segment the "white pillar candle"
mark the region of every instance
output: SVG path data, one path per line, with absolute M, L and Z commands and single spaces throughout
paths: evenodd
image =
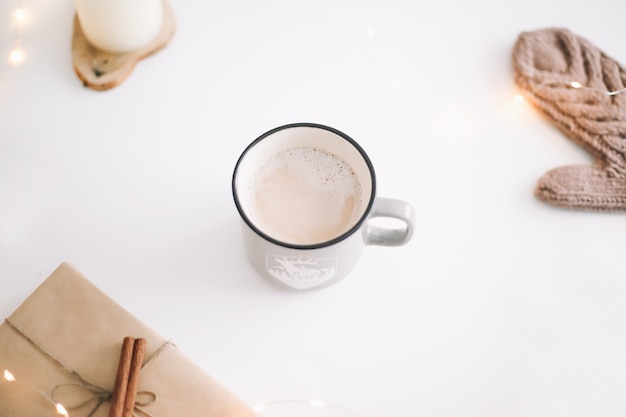
M 87 40 L 95 47 L 102 50 L 115 53 L 124 53 L 137 50 L 147 45 L 154 40 L 161 30 L 163 22 L 163 7 L 162 0 L 75 0 L 75 7 L 82 30 Z

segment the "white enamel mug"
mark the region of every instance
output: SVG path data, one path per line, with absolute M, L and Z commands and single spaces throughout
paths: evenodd
M 235 203 L 242 220 L 243 239 L 247 256 L 252 265 L 263 277 L 283 287 L 300 290 L 316 289 L 332 285 L 347 276 L 357 263 L 366 245 L 399 246 L 408 243 L 413 235 L 415 224 L 415 212 L 410 204 L 401 200 L 376 197 L 376 175 L 370 159 L 358 143 L 345 134 L 331 127 L 312 123 L 295 123 L 278 127 L 265 133 L 252 142 L 243 152 L 236 163 L 232 179 L 232 190 Z M 297 148 L 309 148 L 333 155 L 346 163 L 358 180 L 362 203 L 355 216 L 355 220 L 342 230 L 322 241 L 294 242 L 280 237 L 268 230 L 258 218 L 254 194 L 249 190 L 260 169 L 274 155 Z M 401 224 L 401 228 L 385 226 L 385 222 L 373 222 L 372 218 L 395 218 L 393 222 Z

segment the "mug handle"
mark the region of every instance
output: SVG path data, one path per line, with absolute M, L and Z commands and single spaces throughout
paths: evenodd
M 364 240 L 366 245 L 393 246 L 400 246 L 408 243 L 412 236 L 414 231 L 416 221 L 414 208 L 408 203 L 404 201 L 395 199 L 377 197 L 375 201 L 364 231 Z M 405 227 L 397 229 L 384 227 L 379 225 L 372 224 L 370 219 L 384 217 L 397 219 L 405 223 Z

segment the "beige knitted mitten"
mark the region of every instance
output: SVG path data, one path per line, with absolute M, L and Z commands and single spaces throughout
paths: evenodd
M 588 210 L 617 211 L 626 210 L 626 92 L 618 93 L 626 85 L 626 70 L 617 62 L 606 55 L 587 40 L 565 29 L 549 28 L 520 34 L 513 48 L 513 64 L 515 81 L 529 101 L 546 115 L 565 135 L 592 153 L 596 160 L 594 166 L 565 166 L 550 170 L 538 182 L 534 193 L 541 200 L 560 207 Z

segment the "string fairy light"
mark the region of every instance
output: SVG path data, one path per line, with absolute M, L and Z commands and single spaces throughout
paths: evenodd
M 69 417 L 69 414 L 62 404 L 58 403 L 56 403 L 56 408 L 58 413 L 63 416 L 68 417 Z
M 4 377 L 7 381 L 12 382 L 13 382 L 16 380 L 13 374 L 9 371 L 5 369 L 4 372 Z
M 534 95 L 536 91 L 540 90 L 542 88 L 550 86 L 565 86 L 570 87 L 575 89 L 579 89 L 597 92 L 609 96 L 614 96 L 626 92 L 626 88 L 622 88 L 617 90 L 609 91 L 605 91 L 597 88 L 586 86 L 581 83 L 577 81 L 566 82 L 558 81 L 551 81 L 547 80 L 542 82 L 535 87 L 531 90 L 530 94 Z M 514 102 L 519 105 L 525 101 L 524 95 L 519 94 L 514 97 Z
M 17 380 L 13 373 L 6 368 L 3 373 L 4 379 L 10 383 L 16 383 L 20 384 L 25 387 L 44 397 L 45 399 L 53 404 L 57 413 L 61 416 L 65 417 L 69 417 L 69 414 L 65 407 L 60 403 L 56 402 L 42 391 L 38 389 L 31 385 L 25 384 L 17 381 Z
M 331 409 L 339 413 L 343 416 L 359 417 L 357 414 L 345 408 L 321 399 L 299 400 L 295 399 L 293 400 L 278 400 L 255 405 L 253 408 L 254 412 L 262 416 L 267 415 L 272 417 L 272 409 L 284 406 L 295 406 L 313 409 Z M 278 413 L 282 416 L 284 414 Z
M 13 46 L 8 55 L 9 62 L 14 66 L 21 64 L 25 60 L 26 54 L 24 49 L 23 49 L 21 40 L 22 30 L 27 20 L 27 14 L 22 4 L 22 0 L 18 0 L 18 4 L 12 15 L 13 25 L 15 29 L 14 32 L 14 39 Z

